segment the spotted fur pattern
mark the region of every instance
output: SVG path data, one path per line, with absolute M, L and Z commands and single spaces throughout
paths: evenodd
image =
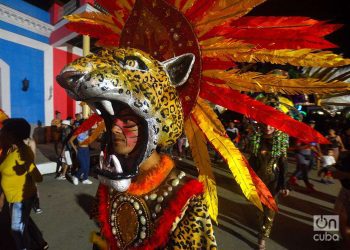
M 217 247 L 212 225 L 207 206 L 204 201 L 203 196 L 199 196 L 192 199 L 189 204 L 187 208 L 186 212 L 182 218 L 178 223 L 176 228 L 171 235 L 170 244 L 166 249 L 217 249 Z
M 76 86 L 69 87 L 69 92 L 75 99 L 88 101 L 95 98 L 110 100 L 117 100 L 123 102 L 131 107 L 137 114 L 146 119 L 151 126 L 150 129 L 156 139 L 152 143 L 164 147 L 174 144 L 182 132 L 183 126 L 183 116 L 182 107 L 176 89 L 170 82 L 168 76 L 161 63 L 140 50 L 128 48 L 128 49 L 119 48 L 115 49 L 104 49 L 95 54 L 91 54 L 75 61 L 66 67 L 64 71 L 73 71 L 82 73 L 83 77 L 81 81 L 77 81 Z

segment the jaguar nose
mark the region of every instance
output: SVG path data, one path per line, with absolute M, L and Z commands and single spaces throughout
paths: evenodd
M 64 88 L 72 90 L 72 91 L 77 88 L 77 84 L 78 80 L 82 78 L 84 75 L 84 74 L 73 71 L 68 71 L 61 74 L 56 77 L 57 82 Z

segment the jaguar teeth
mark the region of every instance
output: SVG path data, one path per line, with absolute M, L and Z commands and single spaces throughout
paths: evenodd
M 99 157 L 99 165 L 100 169 L 103 169 L 104 161 L 104 154 L 102 150 Z
M 114 116 L 114 112 L 113 107 L 111 102 L 107 100 L 102 100 L 101 103 L 104 108 L 110 115 Z
M 111 157 L 113 161 L 115 169 L 118 174 L 123 173 L 123 172 L 120 162 L 116 156 L 115 155 L 111 155 L 113 156 Z
M 95 107 L 91 105 L 90 106 L 90 107 L 96 114 L 101 115 L 101 111 Z

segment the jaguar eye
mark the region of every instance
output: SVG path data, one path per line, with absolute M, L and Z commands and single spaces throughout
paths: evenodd
M 126 59 L 125 66 L 126 68 L 133 69 L 140 69 L 139 66 L 139 64 L 137 60 L 128 59 L 127 61 Z
M 125 69 L 134 70 L 147 71 L 148 69 L 148 68 L 144 62 L 139 58 L 135 56 L 126 56 L 124 60 L 124 67 Z

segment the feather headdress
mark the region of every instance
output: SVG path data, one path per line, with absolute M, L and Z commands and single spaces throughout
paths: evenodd
M 286 93 L 326 93 L 349 89 L 349 85 L 340 81 L 326 83 L 316 79 L 290 79 L 275 75 L 264 75 L 257 72 L 250 72 L 242 74 L 236 70 L 226 70 L 235 66 L 235 62 L 268 62 L 274 64 L 287 64 L 299 66 L 335 67 L 350 64 L 350 60 L 321 49 L 332 48 L 336 46 L 322 38 L 335 30 L 340 26 L 302 17 L 251 17 L 243 16 L 265 0 L 205 0 L 100 0 L 97 1 L 103 12 L 77 14 L 66 17 L 70 22 L 67 26 L 74 31 L 97 38 L 99 45 L 129 47 L 141 49 L 160 61 L 189 52 L 197 57 L 188 82 L 179 88 L 179 92 L 185 116 L 185 131 L 190 143 L 194 160 L 199 170 L 200 178 L 204 184 L 212 218 L 216 220 L 218 213 L 216 187 L 206 146 L 208 141 L 226 161 L 236 181 L 240 186 L 245 196 L 258 207 L 261 208 L 261 203 L 275 210 L 276 205 L 269 191 L 251 169 L 244 157 L 228 138 L 223 127 L 207 102 L 215 103 L 249 117 L 259 122 L 266 123 L 287 134 L 308 141 L 323 143 L 328 142 L 323 136 L 304 124 L 292 119 L 288 115 L 251 98 L 239 91 Z

